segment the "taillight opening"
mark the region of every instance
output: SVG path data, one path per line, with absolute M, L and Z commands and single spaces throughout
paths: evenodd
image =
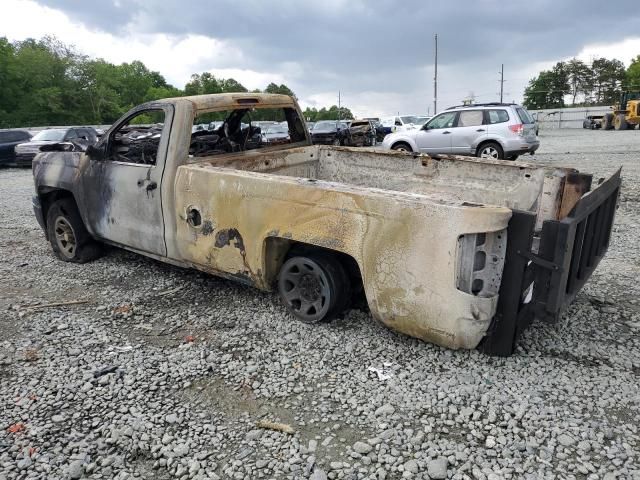
M 497 295 L 500 287 L 506 250 L 507 234 L 506 229 L 496 232 L 478 233 L 461 235 L 458 239 L 456 274 L 456 289 L 480 297 L 491 297 Z

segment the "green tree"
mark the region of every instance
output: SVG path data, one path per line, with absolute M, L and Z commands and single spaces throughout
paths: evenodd
M 215 77 L 214 75 L 209 72 L 204 72 L 200 74 L 193 74 L 190 81 L 185 86 L 185 95 L 196 95 L 209 94 L 222 93 L 222 88 L 219 81 Z
M 569 92 L 572 98 L 572 105 L 576 105 L 576 99 L 578 95 L 583 94 L 586 98 L 591 94 L 592 75 L 592 71 L 585 63 L 575 58 L 566 63 L 565 69 L 569 88 Z
M 7 127 L 11 125 L 11 118 L 19 103 L 21 97 L 17 72 L 18 67 L 15 58 L 15 47 L 4 37 L 0 37 L 0 127 Z
M 614 103 L 620 98 L 621 86 L 625 78 L 625 69 L 624 64 L 620 61 L 615 59 L 611 60 L 604 58 L 598 58 L 593 60 L 591 68 L 592 83 L 592 101 L 597 105 L 610 105 Z
M 526 108 L 531 109 L 560 108 L 565 107 L 564 96 L 570 92 L 569 83 L 569 76 L 565 62 L 558 62 L 551 70 L 542 72 L 531 80 L 525 90 L 523 103 Z
M 625 89 L 632 91 L 640 91 L 640 55 L 638 55 L 631 63 L 626 72 L 625 79 Z
M 245 92 L 249 91 L 241 84 L 231 77 L 230 79 L 224 79 L 220 80 L 221 89 L 223 93 L 230 93 Z
M 354 117 L 351 111 L 346 107 L 341 107 L 339 110 L 336 105 L 332 105 L 329 109 L 322 107 L 321 109 L 311 108 L 307 107 L 303 112 L 304 118 L 310 121 L 331 120 L 336 120 L 340 119 L 343 120 L 355 118 Z
M 265 88 L 264 93 L 279 94 L 287 95 L 292 97 L 297 100 L 297 98 L 293 91 L 287 86 L 283 84 L 277 85 L 272 82 Z

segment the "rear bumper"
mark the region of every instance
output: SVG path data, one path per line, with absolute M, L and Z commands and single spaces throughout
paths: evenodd
M 621 173 L 619 169 L 614 175 L 581 198 L 564 219 L 544 221 L 539 235 L 534 232 L 537 217 L 534 213 L 514 210 L 507 232 L 508 239 L 504 268 L 496 314 L 488 331 L 479 348 L 486 353 L 503 356 L 513 354 L 519 337 L 535 317 L 551 324 L 557 321 L 588 280 L 607 251 L 610 239 L 621 182 Z
M 533 154 L 539 148 L 540 144 L 539 140 L 533 141 L 528 141 L 521 139 L 514 140 L 510 140 L 506 142 L 504 150 L 506 156 L 527 154 L 528 153 Z

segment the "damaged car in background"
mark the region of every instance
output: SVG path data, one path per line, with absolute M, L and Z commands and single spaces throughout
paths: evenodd
M 35 155 L 42 151 L 85 151 L 88 146 L 95 144 L 98 140 L 98 135 L 96 131 L 93 127 L 74 127 L 70 128 L 53 128 L 42 130 L 33 136 L 29 142 L 19 144 L 15 148 L 15 152 L 16 162 L 22 165 L 30 165 Z
M 365 119 L 358 119 L 350 121 L 349 126 L 348 135 L 344 143 L 347 146 L 375 146 L 376 142 L 376 129 L 372 121 Z
M 85 152 L 42 152 L 34 158 L 34 212 L 56 256 L 63 261 L 82 263 L 99 257 L 102 244 L 114 245 L 177 266 L 196 269 L 278 293 L 285 308 L 302 322 L 317 323 L 332 320 L 356 304 L 367 304 L 372 317 L 392 329 L 448 348 L 478 348 L 490 354 L 509 355 L 515 350 L 519 336 L 534 318 L 556 322 L 585 284 L 608 249 L 621 181 L 620 170 L 592 187 L 592 176 L 573 169 L 463 156 L 434 156 L 372 149 L 313 145 L 296 99 L 282 95 L 243 93 L 173 98 L 146 103 L 128 112 Z M 252 120 L 258 110 L 286 120 L 290 140 L 273 145 L 262 141 L 260 129 Z M 192 132 L 192 126 L 221 119 L 216 130 Z

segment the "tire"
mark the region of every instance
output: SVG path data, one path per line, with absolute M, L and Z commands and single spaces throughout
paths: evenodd
M 312 324 L 329 321 L 344 311 L 349 305 L 351 298 L 351 287 L 346 271 L 340 262 L 329 254 L 312 252 L 295 254 L 287 259 L 281 267 L 278 277 L 278 291 L 282 301 L 289 312 L 302 322 Z
M 332 145 L 335 146 L 341 146 L 341 143 L 340 139 L 336 138 L 332 141 Z
M 494 142 L 488 142 L 479 146 L 475 156 L 485 158 L 500 159 L 504 159 L 504 152 L 502 148 L 498 143 Z
M 398 142 L 391 147 L 392 150 L 403 152 L 413 152 L 413 151 L 410 145 L 404 142 Z
M 47 214 L 47 236 L 52 246 L 54 254 L 62 261 L 77 263 L 84 263 L 98 258 L 101 253 L 100 245 L 92 238 L 86 229 L 73 199 L 65 198 L 55 201 L 49 208 Z
M 626 119 L 623 114 L 619 114 L 615 116 L 613 124 L 616 131 L 627 130 L 628 126 Z
M 603 116 L 601 123 L 601 128 L 604 130 L 611 130 L 613 127 L 613 114 L 609 113 L 608 113 Z

